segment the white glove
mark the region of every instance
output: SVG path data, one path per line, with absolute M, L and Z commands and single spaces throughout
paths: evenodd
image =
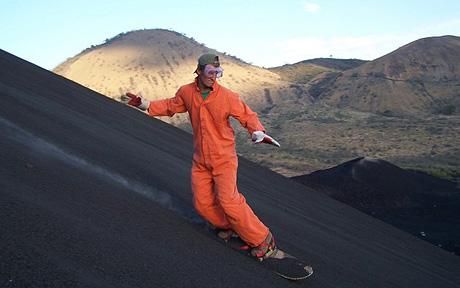
M 252 140 L 255 144 L 264 143 L 270 144 L 275 146 L 280 147 L 280 144 L 274 139 L 270 136 L 266 134 L 262 131 L 256 131 L 252 133 Z
M 144 111 L 148 109 L 150 102 L 150 101 L 134 94 L 129 92 L 127 92 L 126 95 L 124 95 L 120 96 L 120 101 L 125 104 L 132 106 Z

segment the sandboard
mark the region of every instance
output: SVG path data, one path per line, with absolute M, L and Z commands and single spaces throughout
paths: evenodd
M 217 238 L 230 248 L 239 252 L 258 261 L 261 265 L 274 272 L 278 275 L 284 278 L 289 280 L 296 281 L 302 280 L 307 278 L 313 274 L 313 270 L 311 266 L 304 262 L 278 248 L 277 248 L 271 253 L 269 257 L 263 259 L 259 259 L 254 257 L 250 255 L 250 248 L 241 238 L 237 237 L 232 237 L 228 240 L 224 240 L 220 238 L 216 235 Z

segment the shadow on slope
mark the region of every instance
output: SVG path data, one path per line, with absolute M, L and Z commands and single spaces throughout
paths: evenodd
M 0 149 L 0 287 L 276 287 L 302 286 L 307 287 L 458 287 L 460 283 L 460 259 L 331 199 L 244 159 L 240 159 L 239 186 L 258 215 L 271 227 L 281 247 L 314 265 L 316 273 L 310 280 L 295 284 L 288 282 L 261 267 L 254 261 L 225 248 L 209 236 L 192 210 L 189 174 L 192 150 L 191 135 L 112 100 L 0 50 Z
M 460 255 L 460 199 L 460 191 L 454 182 L 441 179 L 419 172 L 405 170 L 383 160 L 361 157 L 329 169 L 317 171 L 307 175 L 293 177 L 293 179 L 317 190 L 324 192 L 333 198 L 360 210 L 447 250 Z

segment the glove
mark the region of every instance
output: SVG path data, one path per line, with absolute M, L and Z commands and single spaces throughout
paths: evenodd
M 252 133 L 252 140 L 255 144 L 264 143 L 270 144 L 275 146 L 280 147 L 280 144 L 274 139 L 270 136 L 266 134 L 262 131 L 256 131 Z
M 150 102 L 150 101 L 134 94 L 129 92 L 127 92 L 126 95 L 122 95 L 120 98 L 121 102 L 137 108 L 144 111 L 148 109 Z

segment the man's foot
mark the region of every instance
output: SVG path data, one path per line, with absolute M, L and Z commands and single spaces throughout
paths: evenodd
M 234 237 L 240 237 L 231 229 L 221 229 L 217 231 L 217 236 L 221 239 L 225 241 L 227 241 Z
M 251 255 L 257 258 L 261 261 L 266 258 L 270 257 L 276 250 L 276 247 L 274 238 L 271 232 L 269 232 L 269 233 L 265 240 L 258 246 L 251 249 Z

